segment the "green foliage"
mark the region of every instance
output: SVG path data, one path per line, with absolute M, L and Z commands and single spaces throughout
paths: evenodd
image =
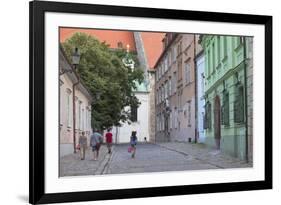
M 92 36 L 82 33 L 76 33 L 66 41 L 62 45 L 68 58 L 70 59 L 73 51 L 76 46 L 79 50 L 81 55 L 80 62 L 77 69 L 81 79 L 88 88 L 94 97 L 92 104 L 92 126 L 101 129 L 105 129 L 112 126 L 116 126 L 120 125 L 120 122 L 130 121 L 130 113 L 123 108 L 134 105 L 139 105 L 139 102 L 132 91 L 135 87 L 135 82 L 141 83 L 144 78 L 143 71 L 139 67 L 139 65 L 136 54 L 130 53 L 130 57 L 136 62 L 136 67 L 133 71 L 131 68 L 125 67 L 122 61 L 126 54 L 125 50 L 118 49 L 114 50 L 110 49 L 104 42 L 100 42 Z M 99 93 L 101 98 L 97 99 L 95 97 Z

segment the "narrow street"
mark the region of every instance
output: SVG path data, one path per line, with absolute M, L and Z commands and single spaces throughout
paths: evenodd
M 103 174 L 141 173 L 146 172 L 180 171 L 189 170 L 214 169 L 233 168 L 252 167 L 252 165 L 238 159 L 224 155 L 217 151 L 205 148 L 204 145 L 199 144 L 179 143 L 163 143 L 159 144 L 138 144 L 137 147 L 136 157 L 132 160 L 130 153 L 127 152 L 128 144 L 114 145 L 112 154 L 107 154 L 106 145 L 101 147 L 99 161 L 92 161 L 92 154 L 89 149 L 85 160 L 80 160 L 78 153 L 65 156 L 61 158 L 60 176 L 98 175 Z

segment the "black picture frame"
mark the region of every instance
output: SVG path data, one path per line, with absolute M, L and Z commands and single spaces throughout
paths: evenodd
M 272 189 L 272 16 L 237 14 L 194 11 L 131 7 L 119 6 L 111 6 L 88 4 L 36 1 L 31 1 L 29 7 L 30 17 L 29 21 L 30 27 L 29 39 L 30 45 L 30 74 L 29 72 L 30 82 L 29 88 L 30 94 L 30 135 L 29 150 L 30 154 L 29 161 L 29 203 L 36 204 L 82 201 L 101 200 L 131 198 L 194 194 L 204 193 L 225 192 L 251 190 Z M 117 190 L 94 191 L 63 193 L 45 193 L 45 155 L 45 145 L 44 147 L 45 131 L 45 97 L 44 42 L 45 37 L 44 31 L 45 19 L 44 14 L 48 12 L 74 13 L 85 14 L 92 14 L 118 16 L 159 18 L 166 19 L 173 19 L 236 23 L 264 25 L 265 29 L 265 115 L 265 180 L 261 181 L 255 181 L 228 183 L 188 185 L 146 188 L 125 189 Z

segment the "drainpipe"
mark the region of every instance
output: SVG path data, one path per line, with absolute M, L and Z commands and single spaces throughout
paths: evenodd
M 76 129 L 76 112 L 75 97 L 75 87 L 80 83 L 80 79 L 78 75 L 77 76 L 78 79 L 77 82 L 73 84 L 72 88 L 73 92 L 73 145 L 74 153 L 76 153 L 76 139 L 75 135 Z
M 198 130 L 197 111 L 198 108 L 197 103 L 198 103 L 197 100 L 197 72 L 196 57 L 196 35 L 194 34 L 194 60 L 193 58 L 194 64 L 194 78 L 195 84 L 194 88 L 195 94 L 195 143 L 197 143 L 197 139 L 198 135 L 197 130 Z
M 246 144 L 245 151 L 246 162 L 248 163 L 249 162 L 248 149 L 248 117 L 248 109 L 247 92 L 247 72 L 246 61 L 247 57 L 246 52 L 246 38 L 247 37 L 243 36 L 243 45 L 244 63 L 244 87 L 245 87 L 244 91 L 244 95 L 245 113 L 245 144 Z

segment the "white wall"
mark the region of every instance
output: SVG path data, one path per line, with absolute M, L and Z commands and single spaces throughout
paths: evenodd
M 141 103 L 138 109 L 137 114 L 137 122 L 134 122 L 129 125 L 128 123 L 123 123 L 121 127 L 114 127 L 112 131 L 113 135 L 113 140 L 115 143 L 117 138 L 117 143 L 128 143 L 130 140 L 130 138 L 132 131 L 137 131 L 137 137 L 139 142 L 144 141 L 144 137 L 146 137 L 148 142 L 149 140 L 149 112 L 148 93 L 136 93 L 135 95 Z M 116 128 L 117 129 L 119 130 L 117 132 Z
M 2 140 L 1 149 L 1 169 L 0 173 L 1 189 L 1 204 L 27 204 L 28 196 L 28 128 L 29 124 L 28 115 L 28 108 L 29 104 L 28 97 L 29 93 L 28 56 L 28 0 L 16 0 L 14 1 L 1 1 L 0 13 L 1 17 L 1 30 L 0 34 L 1 44 L 0 54 L 1 58 L 1 77 L 0 86 L 7 89 L 1 89 L 1 99 L 0 104 L 1 122 L 0 126 L 2 130 L 1 135 L 2 139 L 12 138 L 12 146 L 5 146 L 5 141 Z M 275 0 L 260 1 L 240 0 L 233 1 L 217 0 L 186 1 L 178 0 L 169 1 L 157 0 L 153 1 L 149 0 L 71 0 L 73 2 L 84 2 L 102 4 L 154 7 L 197 10 L 228 12 L 262 14 L 274 15 L 274 57 L 274 81 L 273 85 L 274 89 L 274 116 L 273 120 L 274 124 L 274 190 L 229 193 L 209 194 L 182 196 L 164 197 L 108 201 L 86 202 L 80 204 L 110 205 L 153 204 L 183 204 L 210 205 L 214 204 L 218 205 L 255 204 L 278 204 L 281 198 L 280 193 L 281 184 L 280 173 L 281 151 L 280 147 L 281 141 L 280 134 L 281 98 L 279 89 L 281 85 L 280 79 L 281 73 L 280 67 L 281 67 L 280 57 L 281 49 L 281 15 L 279 2 Z M 68 204 L 79 204 L 77 203 L 65 203 Z
M 204 95 L 204 79 L 202 76 L 202 72 L 204 75 L 204 57 L 203 55 L 198 58 L 196 63 L 197 75 L 197 116 L 197 123 L 198 140 L 199 142 L 203 142 L 205 141 L 204 128 L 204 115 L 205 111 L 204 107 L 205 105 L 205 101 L 203 97 Z

